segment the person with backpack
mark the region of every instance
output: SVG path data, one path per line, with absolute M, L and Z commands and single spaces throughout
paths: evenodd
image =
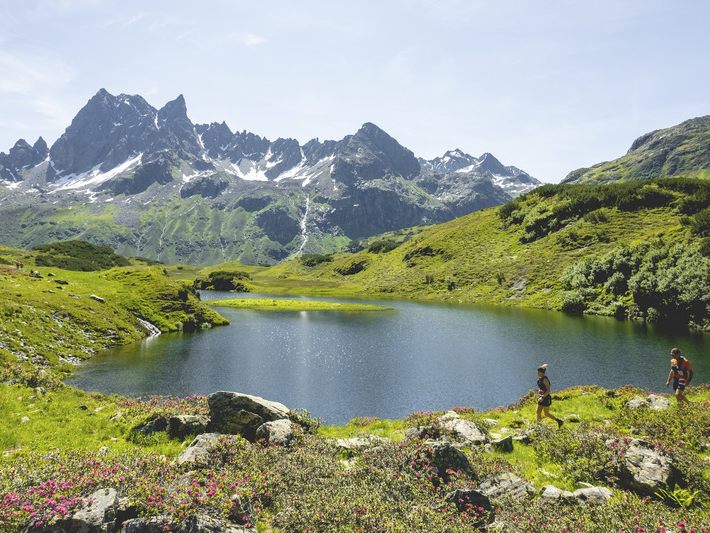
M 670 385 L 672 380 L 673 391 L 674 390 L 678 405 L 688 401 L 685 395 L 686 386 L 688 387 L 693 377 L 693 373 L 692 366 L 689 360 L 685 358 L 679 348 L 675 347 L 671 351 L 671 369 L 667 378 L 666 387 Z
M 551 384 L 549 379 L 546 375 L 547 364 L 543 364 L 537 369 L 538 377 L 537 383 L 539 398 L 537 408 L 537 420 L 541 421 L 544 413 L 545 417 L 550 418 L 556 421 L 559 429 L 563 425 L 563 421 L 548 412 L 552 402 L 551 393 Z

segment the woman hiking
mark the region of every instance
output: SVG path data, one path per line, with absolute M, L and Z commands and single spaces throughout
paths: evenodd
M 672 381 L 673 389 L 679 406 L 688 400 L 685 396 L 685 390 L 692 380 L 693 374 L 692 366 L 689 360 L 684 357 L 679 348 L 675 347 L 671 350 L 671 367 L 666 384 L 667 388 Z
M 563 425 L 563 421 L 549 413 L 549 409 L 552 402 L 551 393 L 551 386 L 549 378 L 546 375 L 547 364 L 543 364 L 537 369 L 538 377 L 537 383 L 539 396 L 537 408 L 537 420 L 541 421 L 544 413 L 545 417 L 550 418 L 556 421 L 559 429 Z

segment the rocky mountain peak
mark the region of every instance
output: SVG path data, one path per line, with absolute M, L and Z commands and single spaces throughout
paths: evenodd
M 166 103 L 158 112 L 158 119 L 163 121 L 176 120 L 181 120 L 185 119 L 188 120 L 186 103 L 183 95 L 181 93 L 173 100 Z
M 36 141 L 33 146 L 33 149 L 39 153 L 43 154 L 42 159 L 46 158 L 48 154 L 48 146 L 46 142 L 41 135 Z
M 503 175 L 508 174 L 508 169 L 496 158 L 490 153 L 486 152 L 479 159 L 478 168 L 483 171 L 488 171 L 495 175 Z

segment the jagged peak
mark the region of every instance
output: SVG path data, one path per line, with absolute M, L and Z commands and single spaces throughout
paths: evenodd
M 183 95 L 179 94 L 175 99 L 167 102 L 159 111 L 160 116 L 175 118 L 179 117 L 182 118 L 187 118 L 187 112 L 186 103 Z

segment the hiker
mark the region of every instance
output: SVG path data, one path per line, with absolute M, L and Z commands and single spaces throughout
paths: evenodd
M 685 390 L 692 380 L 693 374 L 692 366 L 689 360 L 685 358 L 679 348 L 675 347 L 671 350 L 671 367 L 666 384 L 667 388 L 672 381 L 673 389 L 679 406 L 688 401 L 685 395 Z
M 547 364 L 543 364 L 537 369 L 538 377 L 537 384 L 540 397 L 538 400 L 537 413 L 537 420 L 541 422 L 543 415 L 556 421 L 559 429 L 563 425 L 563 421 L 549 413 L 549 409 L 552 402 L 551 393 L 551 386 L 549 378 L 546 375 Z

